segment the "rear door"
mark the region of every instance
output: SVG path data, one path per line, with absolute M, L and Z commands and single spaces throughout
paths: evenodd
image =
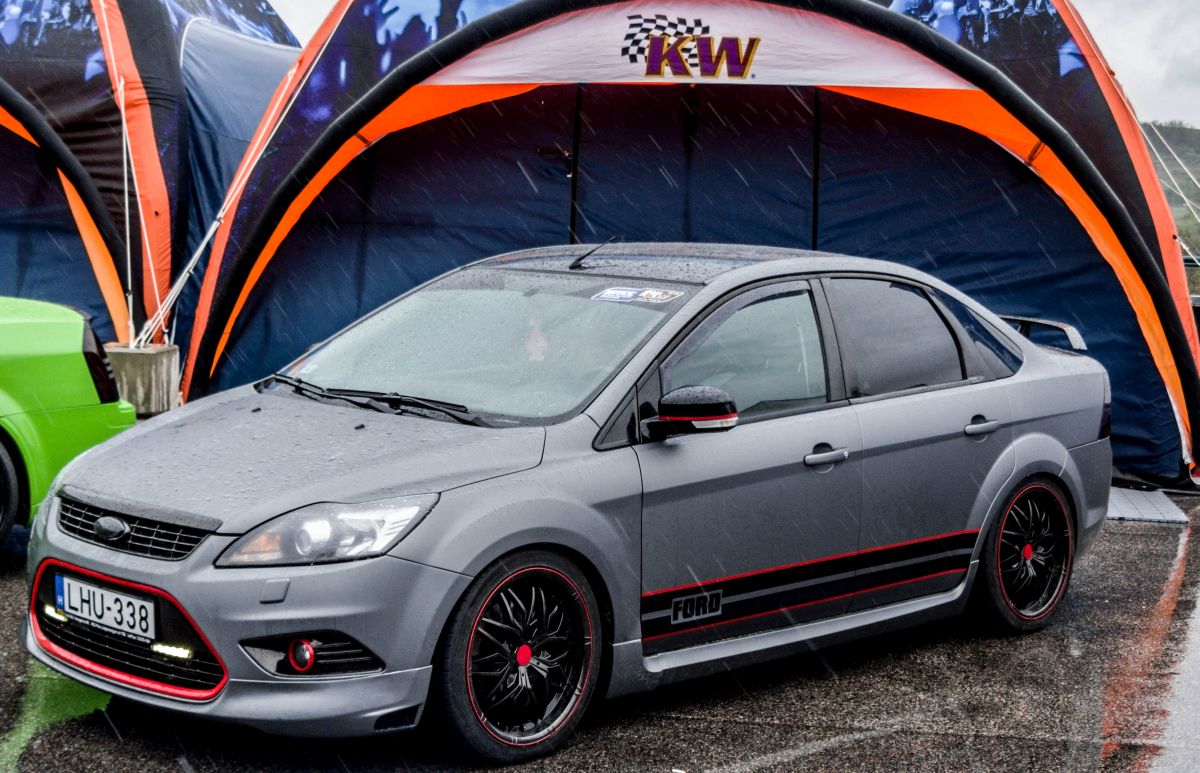
M 858 574 L 851 610 L 899 601 L 952 588 L 963 580 L 978 533 L 970 529 L 971 516 L 981 484 L 1011 442 L 1011 409 L 1002 380 L 996 380 L 973 346 L 964 344 L 964 329 L 928 289 L 909 282 L 872 277 L 835 277 L 824 280 L 844 365 L 847 389 L 860 423 L 863 440 L 862 533 Z
M 644 651 L 651 654 L 845 613 L 849 601 L 845 594 L 854 573 L 848 554 L 856 549 L 859 535 L 860 439 L 855 410 L 844 400 L 839 366 L 827 364 L 829 351 L 816 315 L 819 302 L 807 282 L 785 282 L 745 291 L 714 311 L 680 344 L 638 393 L 644 419 L 657 403 L 659 394 L 677 387 L 699 385 L 722 388 L 731 395 L 739 412 L 739 425 L 727 432 L 686 436 L 636 446 L 644 485 L 642 626 Z

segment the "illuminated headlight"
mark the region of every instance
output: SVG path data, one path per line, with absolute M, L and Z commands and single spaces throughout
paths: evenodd
M 354 560 L 381 555 L 396 545 L 436 504 L 439 496 L 432 494 L 358 504 L 321 503 L 300 509 L 271 520 L 238 539 L 216 562 L 218 567 L 306 565 Z

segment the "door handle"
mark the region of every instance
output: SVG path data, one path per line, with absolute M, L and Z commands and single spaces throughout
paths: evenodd
M 848 460 L 849 456 L 849 452 L 848 448 L 842 448 L 824 452 L 816 452 L 806 455 L 803 459 L 805 465 L 812 467 L 817 467 L 834 464 Z
M 1000 426 L 999 420 L 984 420 L 982 421 L 974 421 L 964 427 L 964 433 L 969 436 L 980 436 L 989 434 L 997 430 Z

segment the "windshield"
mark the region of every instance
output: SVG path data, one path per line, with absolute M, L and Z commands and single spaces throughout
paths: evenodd
M 290 376 L 330 390 L 346 389 L 403 395 L 459 405 L 476 414 L 489 415 L 489 423 L 542 423 L 577 412 L 602 387 L 658 326 L 683 304 L 691 289 L 684 285 L 571 274 L 476 268 L 454 273 L 379 310 L 324 344 L 285 371 Z

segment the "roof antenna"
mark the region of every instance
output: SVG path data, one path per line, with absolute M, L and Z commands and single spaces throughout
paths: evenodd
M 613 242 L 617 236 L 613 236 L 606 241 L 574 259 L 568 267 L 569 270 L 579 270 L 585 268 L 583 264 L 586 259 L 591 256 L 599 250 Z

